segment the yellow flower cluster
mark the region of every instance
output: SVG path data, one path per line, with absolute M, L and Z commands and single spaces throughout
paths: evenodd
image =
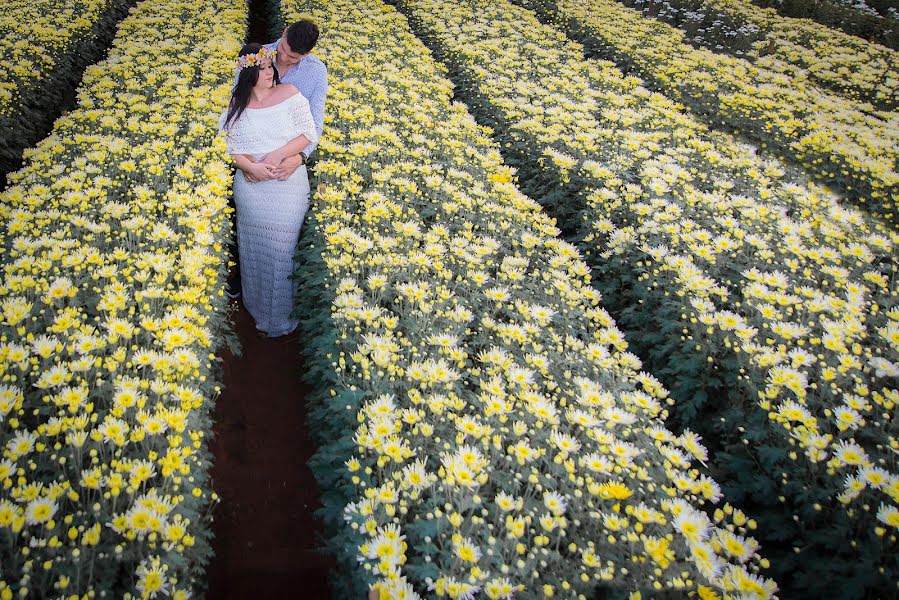
M 674 13 L 675 17 L 700 15 L 704 25 L 713 22 L 721 29 L 714 34 L 705 34 L 704 45 L 719 44 L 731 54 L 733 42 L 745 37 L 749 47 L 741 54 L 758 67 L 787 75 L 794 81 L 810 82 L 835 91 L 851 99 L 891 110 L 896 109 L 899 98 L 899 55 L 894 50 L 836 30 L 807 19 L 796 19 L 780 16 L 774 8 L 762 8 L 752 3 L 738 0 L 667 0 L 666 13 Z M 646 0 L 630 0 L 625 3 L 636 8 L 653 6 Z M 670 17 L 660 17 L 669 22 Z
M 648 19 L 612 0 L 573 1 L 525 0 L 526 5 L 548 7 L 564 19 L 570 27 L 590 37 L 592 47 L 611 58 L 625 62 L 662 93 L 702 114 L 796 160 L 821 181 L 836 184 L 847 192 L 849 197 L 894 221 L 899 220 L 899 175 L 896 168 L 899 149 L 899 113 L 874 111 L 845 98 L 826 93 L 788 75 L 757 67 L 744 60 L 693 47 L 684 40 L 684 34 L 667 24 Z
M 899 516 L 899 474 L 894 453 L 899 444 L 890 427 L 898 397 L 894 381 L 899 371 L 899 293 L 896 286 L 898 233 L 840 204 L 836 197 L 775 160 L 758 156 L 751 147 L 707 130 L 674 103 L 643 88 L 635 77 L 626 77 L 608 64 L 585 60 L 578 45 L 566 42 L 557 31 L 540 24 L 531 12 L 496 1 L 489 6 L 434 0 L 401 0 L 415 22 L 436 39 L 475 96 L 504 121 L 508 144 L 543 154 L 545 166 L 578 190 L 584 205 L 585 246 L 594 248 L 598 262 L 623 254 L 639 274 L 634 280 L 678 307 L 698 343 L 713 332 L 752 369 L 750 384 L 762 391 L 760 401 L 773 422 L 782 423 L 792 443 L 846 485 L 838 499 L 851 514 L 879 511 Z M 894 542 L 899 517 L 880 517 L 867 521 Z
M 199 565 L 208 553 L 208 511 L 215 498 L 208 485 L 209 400 L 217 393 L 211 366 L 225 320 L 223 240 L 230 228 L 227 202 L 231 176 L 216 123 L 230 91 L 234 59 L 245 31 L 246 7 L 239 1 L 146 0 L 123 21 L 108 59 L 87 69 L 79 93 L 79 107 L 59 119 L 51 135 L 26 153 L 26 167 L 10 176 L 11 185 L 0 196 L 4 256 L 0 304 L 0 598 L 53 597 L 190 597 Z
M 60 60 L 79 41 L 89 34 L 103 12 L 112 0 L 12 0 L 4 4 L 0 19 L 0 117 L 7 117 L 21 113 L 21 101 L 24 91 L 34 87 L 56 68 Z
M 691 464 L 707 460 L 707 453 L 693 432 L 675 435 L 665 428 L 667 391 L 641 367 L 592 287 L 586 265 L 540 209 L 511 183 L 512 169 L 502 164 L 499 149 L 460 104 L 452 102 L 452 85 L 401 16 L 384 4 L 335 1 L 284 3 L 286 22 L 309 13 L 325 32 L 316 49 L 330 67 L 329 113 L 316 171 L 315 240 L 320 240 L 333 294 L 332 316 L 337 326 L 339 353 L 332 356 L 342 389 L 331 391 L 335 399 L 351 389 L 362 397 L 347 470 L 358 496 L 345 510 L 346 528 L 353 532 L 359 558 L 382 598 L 416 598 L 426 588 L 433 597 L 471 598 L 476 592 L 494 600 L 518 595 L 581 597 L 601 582 L 653 590 L 699 590 L 708 597 L 772 597 L 777 586 L 759 575 L 758 544 L 746 533 L 757 525 L 728 505 L 710 517 L 700 507 L 722 497 L 717 484 Z

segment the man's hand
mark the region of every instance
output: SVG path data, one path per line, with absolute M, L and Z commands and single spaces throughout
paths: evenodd
M 244 170 L 244 175 L 248 182 L 255 183 L 257 182 L 271 180 L 276 178 L 274 173 L 275 169 L 272 165 L 263 163 L 255 162 L 257 163 L 252 163 L 249 169 Z
M 276 150 L 263 155 L 257 162 L 270 165 L 276 167 L 283 161 L 284 157 Z
M 288 179 L 302 163 L 302 157 L 298 154 L 284 158 L 273 171 L 273 178 L 283 181 Z

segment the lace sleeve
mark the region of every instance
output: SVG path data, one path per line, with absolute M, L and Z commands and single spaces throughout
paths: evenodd
M 299 92 L 294 98 L 288 110 L 289 114 L 289 122 L 293 129 L 293 137 L 297 137 L 303 134 L 310 142 L 310 146 L 314 145 L 318 140 L 318 136 L 309 103 L 305 97 Z

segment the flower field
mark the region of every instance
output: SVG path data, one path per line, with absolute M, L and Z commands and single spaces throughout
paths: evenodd
M 623 337 L 599 302 L 583 261 L 536 205 L 509 183 L 510 171 L 500 161 L 499 149 L 460 105 L 451 103 L 451 85 L 397 12 L 383 5 L 357 6 L 352 2 L 301 3 L 286 12 L 287 23 L 300 13 L 313 15 L 327 33 L 317 50 L 330 67 L 332 106 L 316 172 L 319 185 L 299 277 L 309 282 L 323 263 L 328 275 L 301 301 L 305 313 L 328 315 L 306 321 L 318 383 L 333 386 L 316 403 L 314 428 L 323 444 L 313 465 L 323 490 L 333 549 L 351 573 L 358 559 L 365 574 L 351 576 L 341 597 L 357 597 L 371 581 L 389 598 L 406 589 L 464 599 L 479 590 L 489 598 L 578 595 L 605 581 L 623 589 L 698 590 L 709 597 L 742 593 L 769 598 L 776 584 L 757 575 L 756 542 L 745 533 L 756 525 L 728 505 L 709 516 L 699 508 L 720 499 L 717 483 L 690 465 L 708 458 L 697 436 L 687 431 L 677 437 L 664 427 L 666 392 L 627 350 Z
M 791 81 L 805 80 L 837 92 L 853 100 L 870 103 L 884 110 L 896 110 L 899 96 L 899 56 L 894 50 L 842 33 L 808 20 L 799 20 L 782 17 L 773 9 L 763 9 L 751 3 L 737 0 L 669 0 L 663 4 L 647 0 L 624 0 L 624 4 L 640 11 L 643 15 L 659 19 L 684 30 L 687 39 L 696 44 L 747 59 L 757 67 L 787 75 Z
M 329 89 L 325 129 L 311 172 L 313 199 L 296 256 L 305 379 L 316 391 L 307 401 L 327 550 L 338 559 L 332 587 L 336 598 L 628 598 L 885 598 L 899 596 L 899 443 L 894 414 L 899 397 L 899 246 L 895 52 L 882 47 L 732 0 L 669 0 L 663 12 L 639 0 L 280 0 L 283 23 L 311 16 L 323 32 L 314 52 L 328 65 Z M 231 231 L 231 171 L 217 124 L 228 98 L 251 10 L 278 11 L 241 0 L 69 0 L 23 4 L 19 17 L 0 15 L 0 118 L 12 124 L 39 93 L 34 73 L 72 74 L 74 55 L 104 29 L 119 27 L 107 58 L 84 71 L 75 109 L 61 116 L 0 193 L 0 377 L 0 598 L 205 597 L 216 493 L 210 480 L 212 411 L 221 391 L 220 351 L 232 334 L 224 288 Z
M 644 78 L 647 84 L 716 124 L 756 140 L 765 149 L 771 149 L 799 162 L 817 179 L 846 191 L 850 198 L 895 223 L 898 219 L 899 179 L 896 168 L 899 143 L 899 113 L 873 111 L 836 95 L 829 95 L 785 75 L 756 67 L 747 61 L 695 48 L 684 40 L 684 34 L 667 24 L 646 18 L 612 0 L 592 0 L 585 2 L 522 0 L 521 4 L 540 10 L 573 35 L 584 38 L 590 49 Z
M 827 586 L 840 569 L 832 566 L 861 557 L 888 570 L 895 536 L 887 526 L 896 507 L 894 437 L 890 423 L 896 390 L 890 386 L 899 356 L 891 335 L 896 321 L 895 245 L 899 239 L 890 227 L 837 204 L 835 198 L 783 164 L 762 158 L 737 141 L 710 133 L 671 102 L 650 93 L 606 64 L 583 59 L 578 45 L 567 43 L 527 11 L 496 3 L 490 6 L 436 0 L 404 0 L 400 3 L 451 69 L 472 107 L 479 105 L 512 155 L 517 155 L 532 190 L 550 190 L 543 199 L 570 229 L 578 229 L 601 290 L 605 290 L 653 360 L 653 372 L 664 372 L 674 384 L 678 419 L 729 449 L 717 463 L 728 490 L 759 503 L 759 519 L 770 540 L 792 539 L 786 558 L 774 566 L 812 588 Z M 803 537 L 822 551 L 821 557 L 794 559 L 792 547 L 801 548 Z M 842 548 L 846 535 L 858 536 L 861 550 Z M 740 447 L 748 442 L 763 443 L 760 457 Z M 730 390 L 729 402 L 720 406 L 708 397 Z M 791 514 L 803 514 L 804 532 L 792 523 Z M 889 585 L 875 576 L 861 585 Z M 814 481 L 815 495 L 808 494 L 808 481 Z
M 59 2 L 44 0 L 12 0 L 4 4 L 0 20 L 0 142 L 0 170 L 7 172 L 20 160 L 22 149 L 35 143 L 49 126 L 44 117 L 68 95 L 66 90 L 77 85 L 80 68 L 98 58 L 97 39 L 107 36 L 132 2 L 128 0 L 66 0 Z
M 146 0 L 119 25 L 116 41 L 106 60 L 89 68 L 81 84 L 78 108 L 58 120 L 52 134 L 26 155 L 26 167 L 10 176 L 11 185 L 0 196 L 3 247 L 0 407 L 0 597 L 188 597 L 201 587 L 203 566 L 210 556 L 208 519 L 215 497 L 207 482 L 210 403 L 217 393 L 212 353 L 221 343 L 226 322 L 221 288 L 225 270 L 223 243 L 230 227 L 227 205 L 230 176 L 215 129 L 233 77 L 232 61 L 246 28 L 246 7 L 237 1 Z

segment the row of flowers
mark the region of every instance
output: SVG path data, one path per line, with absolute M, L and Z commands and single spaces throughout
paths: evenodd
M 300 254 L 303 302 L 304 322 L 314 383 L 331 387 L 316 402 L 311 424 L 322 444 L 311 464 L 321 485 L 332 546 L 343 564 L 341 596 L 354 597 L 368 583 L 386 597 L 447 596 L 451 598 L 582 597 L 598 585 L 651 591 L 699 590 L 704 597 L 735 596 L 771 597 L 775 583 L 760 576 L 757 543 L 746 533 L 757 525 L 731 506 L 703 511 L 722 497 L 717 484 L 691 464 L 708 458 L 698 436 L 688 430 L 677 436 L 664 427 L 668 394 L 655 378 L 643 371 L 591 286 L 587 267 L 536 204 L 510 183 L 511 173 L 488 135 L 452 97 L 452 85 L 397 12 L 381 3 L 284 1 L 285 21 L 310 13 L 325 33 L 317 49 L 329 66 L 331 107 L 316 169 L 315 205 Z M 320 285 L 315 276 L 322 264 L 329 274 Z
M 573 36 L 584 40 L 590 51 L 611 59 L 644 78 L 647 84 L 713 122 L 759 142 L 763 149 L 778 152 L 800 163 L 820 181 L 837 186 L 855 201 L 895 222 L 899 221 L 899 174 L 896 169 L 899 144 L 899 113 L 870 111 L 850 100 L 823 93 L 817 88 L 786 75 L 759 68 L 744 60 L 693 47 L 684 40 L 684 34 L 667 24 L 647 18 L 613 0 L 591 0 L 584 2 L 565 0 L 521 0 L 520 4 L 539 10 Z
M 116 24 L 124 15 L 132 0 L 64 0 L 60 2 L 25 0 L 12 0 L 4 4 L 0 20 L 0 130 L 4 131 L 0 143 L 0 170 L 5 173 L 13 169 L 18 162 L 23 149 L 35 143 L 45 135 L 52 122 L 49 118 L 77 85 L 81 70 L 99 57 L 111 37 Z
M 737 0 L 668 0 L 662 3 L 651 0 L 622 0 L 623 4 L 639 10 L 644 15 L 662 20 L 684 30 L 690 41 L 717 51 L 723 51 L 748 60 L 758 67 L 787 75 L 793 80 L 810 81 L 860 102 L 867 102 L 886 110 L 895 110 L 899 101 L 899 55 L 891 49 L 832 29 L 812 21 L 781 17 L 774 9 L 764 9 L 754 4 Z
M 878 17 L 889 16 L 895 18 L 899 17 L 899 13 L 895 7 L 885 6 L 878 7 L 869 5 L 865 0 L 831 0 L 836 4 L 847 8 L 862 14 Z
M 884 6 L 882 0 L 874 1 L 886 10 L 882 12 L 867 4 L 865 0 L 761 0 L 758 4 L 772 7 L 785 16 L 812 20 L 833 29 L 868 40 L 875 41 L 895 50 L 899 50 L 899 8 Z
M 672 102 L 643 88 L 635 77 L 625 77 L 611 65 L 583 59 L 582 49 L 539 21 L 533 13 L 508 4 L 430 0 L 402 0 L 398 2 L 452 73 L 459 91 L 478 116 L 487 120 L 520 170 L 525 189 L 550 207 L 564 229 L 580 240 L 592 264 L 597 285 L 652 361 L 651 371 L 667 374 L 682 422 L 729 448 L 718 477 L 758 503 L 763 527 L 787 515 L 787 523 L 765 530 L 774 539 L 796 538 L 785 558 L 798 589 L 819 589 L 837 580 L 875 587 L 894 584 L 877 569 L 888 568 L 899 525 L 899 479 L 894 450 L 899 442 L 892 428 L 899 360 L 895 248 L 899 238 L 892 228 L 841 205 L 835 197 L 788 167 L 727 136 L 712 133 Z M 819 535 L 798 565 L 789 564 L 792 548 Z M 859 584 L 857 564 L 872 564 L 869 581 Z M 802 511 L 803 527 L 789 521 Z M 788 478 L 783 494 L 770 494 Z
M 9 115 L 17 112 L 26 90 L 36 87 L 46 73 L 54 71 L 58 62 L 66 58 L 74 44 L 89 34 L 113 0 L 67 0 L 63 2 L 36 2 L 32 0 L 11 0 L 0 15 L 0 67 L 3 73 L 3 79 L 0 83 L 0 115 Z
M 246 6 L 239 0 L 144 0 L 121 24 L 107 59 L 88 68 L 79 91 L 79 107 L 58 119 L 51 135 L 26 153 L 26 167 L 10 176 L 11 185 L 0 196 L 3 256 L 0 300 L 0 597 L 188 597 L 203 587 L 202 570 L 210 555 L 209 511 L 216 501 L 208 482 L 211 401 L 219 391 L 213 353 L 222 340 L 228 305 L 221 291 L 226 267 L 224 244 L 230 225 L 228 202 L 230 171 L 216 122 L 230 91 L 233 61 L 246 29 Z

